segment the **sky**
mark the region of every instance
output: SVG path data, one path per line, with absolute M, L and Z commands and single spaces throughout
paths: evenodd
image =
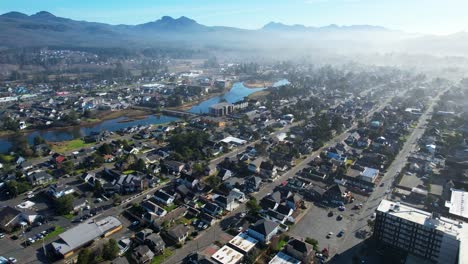
M 194 19 L 201 24 L 212 26 L 228 26 L 251 29 L 260 28 L 267 23 L 273 21 L 288 24 L 302 24 L 308 26 L 323 26 L 331 24 L 346 25 L 375 25 L 382 26 L 392 29 L 415 33 L 439 34 L 440 35 L 456 33 L 462 31 L 468 31 L 468 0 L 0 0 L 0 13 L 15 11 L 23 12 L 29 15 L 41 11 L 48 11 L 58 16 L 81 20 L 114 24 L 138 24 L 156 20 L 165 15 L 176 17 L 184 16 Z

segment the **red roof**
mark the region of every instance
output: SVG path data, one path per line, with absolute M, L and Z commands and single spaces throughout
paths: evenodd
M 55 159 L 55 162 L 58 163 L 62 163 L 65 159 L 65 157 L 60 155 L 61 156 L 57 156 Z

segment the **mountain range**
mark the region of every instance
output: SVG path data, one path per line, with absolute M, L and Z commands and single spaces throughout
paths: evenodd
M 309 27 L 302 25 L 288 25 L 275 22 L 271 22 L 256 30 L 251 30 L 229 27 L 202 25 L 192 19 L 183 16 L 178 18 L 166 16 L 151 22 L 135 25 L 112 25 L 103 23 L 80 21 L 58 17 L 46 11 L 42 11 L 32 15 L 28 15 L 18 12 L 11 12 L 0 15 L 0 46 L 9 47 L 30 47 L 53 46 L 78 47 L 124 47 L 135 48 L 158 47 L 181 47 L 193 49 L 211 49 L 215 48 L 230 50 L 281 50 L 298 51 L 306 49 L 311 49 L 329 52 L 382 52 L 397 51 L 438 53 L 448 55 L 468 54 L 468 36 L 465 32 L 450 36 L 426 36 L 419 34 L 410 34 L 378 26 L 366 25 L 356 25 L 346 26 L 330 25 L 322 27 Z

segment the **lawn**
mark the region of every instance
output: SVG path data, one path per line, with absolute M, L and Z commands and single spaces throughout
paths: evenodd
M 75 217 L 74 216 L 73 214 L 65 214 L 67 215 L 63 215 L 63 217 L 69 220 L 70 220 Z
M 52 232 L 48 234 L 44 237 L 45 240 L 49 238 L 51 238 L 57 236 L 65 231 L 65 229 L 63 227 L 59 226 L 55 226 L 55 230 Z
M 173 252 L 171 250 L 167 249 L 165 249 L 163 253 L 164 254 L 159 255 L 154 257 L 151 263 L 154 264 L 158 264 L 162 263 L 162 262 L 173 254 Z
M 63 227 L 59 226 L 55 226 L 55 230 L 45 236 L 43 239 L 45 241 L 49 239 L 57 236 L 65 231 L 65 229 Z M 41 241 L 43 240 L 37 240 L 33 243 L 37 243 Z
M 131 174 L 135 172 L 135 170 L 125 170 L 127 171 L 123 171 L 123 174 L 127 175 Z
M 177 208 L 177 205 L 175 204 L 171 204 L 173 205 L 167 206 L 162 207 L 168 212 L 170 212 L 176 208 Z
M 10 155 L 2 154 L 0 154 L 0 160 L 3 162 L 8 163 L 13 161 L 14 160 L 14 156 Z
M 192 221 L 184 217 L 183 217 L 177 220 L 178 225 L 179 224 L 187 224 L 187 225 L 191 224 Z
M 52 146 L 52 150 L 59 153 L 68 152 L 74 150 L 75 150 L 86 147 L 92 146 L 95 144 L 93 143 L 86 143 L 81 139 L 75 139 L 75 140 L 60 142 L 51 144 Z

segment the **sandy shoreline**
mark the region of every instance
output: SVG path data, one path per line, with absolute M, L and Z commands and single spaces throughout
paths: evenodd
M 269 87 L 273 85 L 273 82 L 269 81 L 253 80 L 243 81 L 243 85 L 248 88 L 265 88 Z

